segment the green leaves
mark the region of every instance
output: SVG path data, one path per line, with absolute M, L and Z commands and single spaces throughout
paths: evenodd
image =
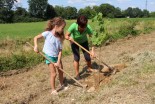
M 92 22 L 97 22 L 98 23 L 97 26 L 98 26 L 94 31 L 93 35 L 91 39 L 93 45 L 99 46 L 106 42 L 107 39 L 109 39 L 109 37 L 104 26 L 105 25 L 102 15 L 102 13 L 99 13 L 99 14 L 95 16 L 92 20 Z

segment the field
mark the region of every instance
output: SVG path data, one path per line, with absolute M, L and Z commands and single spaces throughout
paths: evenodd
M 114 75 L 106 76 L 102 80 L 99 84 L 95 91 L 88 92 L 91 87 L 95 86 L 96 82 L 94 79 L 96 74 L 91 74 L 85 72 L 81 74 L 82 78 L 83 79 L 79 81 L 84 84 L 87 83 L 88 87 L 85 91 L 76 83 L 70 78 L 66 75 L 67 80 L 67 84 L 69 87 L 69 89 L 65 91 L 63 90 L 59 92 L 59 96 L 54 96 L 50 95 L 49 71 L 47 66 L 43 63 L 42 57 L 34 53 L 32 49 L 28 46 L 26 44 L 27 41 L 33 43 L 33 37 L 39 33 L 44 29 L 46 22 L 32 23 L 5 24 L 0 25 L 0 65 L 0 97 L 1 95 L 0 102 L 2 104 L 67 104 L 95 104 L 93 103 L 100 104 L 155 104 L 155 81 L 152 79 L 155 79 L 155 49 L 154 45 L 155 41 L 155 24 L 154 19 L 129 19 L 131 20 L 123 19 L 106 19 L 107 24 L 109 24 L 105 26 L 109 35 L 115 35 L 112 41 L 108 41 L 107 45 L 100 47 L 102 48 L 96 47 L 95 50 L 97 56 L 100 56 L 100 60 L 104 61 L 109 65 L 122 63 L 127 65 L 121 70 Z M 70 51 L 69 43 L 65 41 L 64 46 L 64 55 L 62 61 L 63 61 L 64 69 L 67 72 L 72 76 L 75 75 L 73 67 L 73 57 Z M 133 36 L 134 35 L 129 34 L 124 37 L 120 34 L 118 34 L 122 27 L 126 28 L 130 21 L 136 22 L 136 27 L 135 25 L 134 30 L 138 30 L 138 34 Z M 80 67 L 80 71 L 83 71 L 85 69 L 86 65 L 82 54 L 81 53 Z M 100 61 L 93 59 L 91 63 L 96 63 L 104 68 Z M 89 22 L 93 28 L 97 28 L 96 23 Z M 68 27 L 74 20 L 68 22 L 65 31 Z M 57 79 L 56 84 L 58 87 L 59 83 Z M 42 41 L 40 44 L 40 50 L 42 47 Z M 92 66 L 95 67 L 95 64 Z

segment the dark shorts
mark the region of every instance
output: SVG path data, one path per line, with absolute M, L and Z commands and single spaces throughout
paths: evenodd
M 79 62 L 80 58 L 79 46 L 73 43 L 71 43 L 71 48 L 74 56 L 74 60 L 78 62 Z M 91 61 L 90 54 L 85 51 L 82 49 L 82 51 L 84 55 L 86 61 Z M 89 51 L 88 41 L 85 42 L 80 44 L 82 46 Z

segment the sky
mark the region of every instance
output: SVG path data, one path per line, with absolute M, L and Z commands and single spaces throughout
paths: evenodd
M 155 12 L 155 0 L 52 0 L 48 0 L 48 2 L 49 4 L 54 6 L 57 5 L 65 7 L 68 6 L 76 7 L 79 11 L 80 8 L 83 8 L 87 6 L 93 6 L 95 5 L 100 6 L 101 4 L 108 3 L 116 7 L 118 7 L 122 10 L 124 10 L 128 8 L 129 7 L 133 7 L 133 8 L 137 7 L 141 9 L 141 10 L 146 9 L 146 1 L 147 1 L 147 10 L 151 12 Z M 28 9 L 28 5 L 27 0 L 16 0 L 18 1 L 18 5 L 24 8 Z

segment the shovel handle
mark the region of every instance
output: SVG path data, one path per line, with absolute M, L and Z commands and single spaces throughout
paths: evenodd
M 78 43 L 76 41 L 72 40 L 71 41 L 77 45 L 82 49 L 84 50 L 91 55 L 92 55 L 91 52 L 90 52 Z M 114 69 L 105 63 L 106 62 L 101 61 L 102 63 L 103 64 L 109 68 L 111 70 L 112 70 Z M 100 59 L 96 57 L 95 57 L 98 61 Z
M 85 88 L 88 86 L 83 85 L 73 77 L 61 68 L 59 68 L 61 71 L 67 75 L 77 83 L 82 87 Z M 43 56 L 43 57 L 49 61 L 51 62 L 49 63 L 55 64 L 41 52 L 38 52 L 39 54 Z M 27 44 L 33 48 L 35 47 L 28 42 L 26 42 Z

